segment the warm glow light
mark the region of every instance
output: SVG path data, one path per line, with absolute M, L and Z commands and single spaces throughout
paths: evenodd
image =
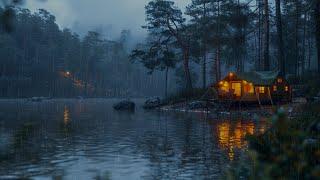
M 225 83 L 222 81 L 220 81 L 219 84 L 222 85 Z
M 289 91 L 289 87 L 287 85 L 285 88 L 285 91 Z
M 68 72 L 67 70 L 66 75 L 68 75 L 69 77 L 70 73 L 69 70 Z
M 247 93 L 253 94 L 254 92 L 254 87 L 252 83 L 245 82 L 247 83 L 244 85 L 244 92 Z
M 277 91 L 277 86 L 273 86 L 273 91 Z
M 284 81 L 280 78 L 278 78 L 277 81 L 278 83 L 282 83 Z
M 265 87 L 259 87 L 258 90 L 260 94 L 264 94 L 265 92 Z
M 221 81 L 220 84 L 221 82 L 220 86 L 221 85 L 220 89 L 225 92 L 229 92 L 229 83 L 225 81 Z
M 231 71 L 229 74 L 230 78 L 231 77 L 234 75 Z
M 70 116 L 69 118 L 70 114 L 69 110 L 67 106 L 65 106 L 64 111 L 64 124 L 67 125 L 70 121 Z
M 218 140 L 220 148 L 221 148 L 227 151 L 230 160 L 234 160 L 235 153 L 235 149 L 241 149 L 247 146 L 247 142 L 245 138 L 247 134 L 253 135 L 255 130 L 255 126 L 253 122 L 247 122 L 243 123 L 239 122 L 235 124 L 234 124 L 229 121 L 225 122 L 222 122 L 217 125 L 217 130 Z
M 243 81 L 244 85 L 245 84 L 249 83 L 247 81 Z
M 234 94 L 238 97 L 240 97 L 242 95 L 241 88 L 242 88 L 241 83 L 232 83 L 231 86 L 234 91 Z

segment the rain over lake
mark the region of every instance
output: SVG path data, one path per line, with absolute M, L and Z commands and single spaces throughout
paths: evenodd
M 233 180 L 261 179 L 265 180 L 280 179 L 320 179 L 320 0 L 102 0 L 0 0 L 0 180 L 145 180 L 169 180 L 173 179 L 200 180 L 222 179 Z
M 172 178 L 179 179 L 214 179 L 220 177 L 229 165 L 240 157 L 242 152 L 247 150 L 247 143 L 244 138 L 246 134 L 263 133 L 267 127 L 267 122 L 238 118 L 234 119 L 230 117 L 212 118 L 206 113 L 191 113 L 152 111 L 146 111 L 138 107 L 135 112 L 117 112 L 111 108 L 116 99 L 94 99 L 82 100 L 72 99 L 68 100 L 60 99 L 40 102 L 31 102 L 27 100 L 0 100 L 0 127 L 1 145 L 0 178 L 11 177 L 22 177 L 38 179 L 63 178 L 70 179 L 92 179 L 97 177 L 115 179 L 127 179 L 130 175 L 130 179 L 168 179 Z M 143 100 L 137 99 L 139 105 Z

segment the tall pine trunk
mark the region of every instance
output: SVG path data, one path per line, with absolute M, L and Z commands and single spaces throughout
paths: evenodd
M 264 57 L 264 70 L 266 71 L 270 70 L 270 66 L 269 51 L 269 33 L 270 29 L 269 18 L 269 4 L 268 0 L 264 0 Z
M 309 72 L 311 69 L 311 65 L 312 51 L 313 50 L 312 41 L 313 38 L 312 37 L 313 33 L 311 28 L 309 27 L 312 27 L 313 23 L 312 20 L 311 16 L 312 18 L 312 14 L 309 14 L 308 17 L 308 68 Z
M 275 0 L 276 8 L 276 23 L 277 27 L 278 43 L 278 56 L 279 68 L 281 75 L 285 76 L 286 73 L 285 68 L 284 50 L 283 36 L 282 29 L 282 19 L 281 8 L 281 4 L 280 0 Z
M 202 70 L 202 84 L 203 82 L 202 87 L 204 89 L 206 89 L 207 84 L 206 83 L 207 79 L 206 81 L 206 76 L 207 72 L 206 72 L 207 50 L 207 32 L 203 32 L 205 31 L 201 32 L 203 33 L 203 37 L 202 41 L 203 45 L 203 53 Z M 204 2 L 203 5 L 203 19 L 206 19 L 207 17 L 207 10 L 206 3 L 208 2 Z M 205 27 L 205 24 L 201 25 L 204 27 Z
M 262 69 L 262 30 L 261 26 L 262 22 L 262 0 L 257 0 L 258 10 L 259 17 L 258 20 L 258 53 L 257 51 L 258 55 L 257 69 L 260 70 Z
M 203 57 L 202 64 L 202 84 L 203 82 L 202 87 L 204 89 L 206 89 L 206 85 L 207 87 L 206 83 L 207 79 L 206 81 L 206 59 L 207 61 L 206 47 L 204 47 Z M 205 44 L 204 46 L 206 46 Z
M 191 75 L 189 67 L 189 48 L 184 48 L 183 51 L 183 60 L 184 58 L 183 63 L 185 76 L 186 84 L 186 89 L 187 91 L 191 91 L 192 89 L 192 84 Z
M 301 68 L 301 73 L 303 74 L 305 72 L 306 56 L 306 34 L 307 18 L 307 12 L 305 12 L 304 17 L 303 33 L 303 37 L 302 50 Z
M 216 79 L 217 83 L 221 78 L 221 68 L 220 55 L 221 51 L 219 46 L 216 50 L 215 59 L 215 65 Z
M 165 98 L 168 98 L 168 77 L 169 67 L 166 67 L 165 74 Z
M 318 58 L 317 56 L 318 68 L 318 72 L 320 75 L 320 1 L 318 0 L 316 1 L 315 10 L 315 18 L 314 18 L 316 22 L 316 40 L 317 52 Z
M 217 29 L 218 35 L 216 54 L 215 59 L 216 57 L 215 64 L 216 80 L 217 83 L 220 79 L 221 75 L 221 69 L 220 71 L 221 66 L 220 63 L 221 65 L 220 57 L 221 59 L 220 55 L 221 51 L 220 46 L 221 46 L 220 41 L 220 37 L 221 39 L 220 34 L 220 1 L 218 1 L 218 9 L 217 13 L 218 17 L 218 25 Z
M 295 47 L 294 51 L 295 55 L 295 73 L 298 78 L 299 75 L 299 19 L 300 11 L 299 13 L 300 8 L 299 7 L 298 0 L 295 0 L 296 15 L 295 18 Z

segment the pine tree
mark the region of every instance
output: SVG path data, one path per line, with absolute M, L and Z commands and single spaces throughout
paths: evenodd
M 210 19 L 210 4 L 211 0 L 192 0 L 191 4 L 187 6 L 187 9 L 186 14 L 192 17 L 191 22 L 191 26 L 195 26 L 196 31 L 194 32 L 193 33 L 193 37 L 198 38 L 200 42 L 200 56 L 202 56 L 201 68 L 202 70 L 202 88 L 205 89 L 207 85 L 207 76 L 206 78 L 207 70 L 207 61 L 208 45 L 209 47 L 208 40 L 208 35 Z
M 190 35 L 191 33 L 187 27 L 185 23 L 185 19 L 182 14 L 181 10 L 176 7 L 173 1 L 165 0 L 151 0 L 146 7 L 146 18 L 147 24 L 145 27 L 149 32 L 151 34 L 160 34 L 165 37 L 168 41 L 173 38 L 181 51 L 183 59 L 183 64 L 185 76 L 186 84 L 186 89 L 190 91 L 192 88 L 192 83 L 190 71 L 189 67 L 190 51 Z

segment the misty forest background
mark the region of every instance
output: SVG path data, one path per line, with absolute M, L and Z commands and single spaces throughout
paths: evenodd
M 319 62 L 320 36 L 319 32 L 320 2 L 315 0 L 192 0 L 183 11 L 174 5 L 173 1 L 165 0 L 152 0 L 146 6 L 146 24 L 142 26 L 147 32 L 147 37 L 143 43 L 138 43 L 132 48 L 132 36 L 129 29 L 119 32 L 119 38 L 111 40 L 103 37 L 99 32 L 90 31 L 83 38 L 68 29 L 60 29 L 56 23 L 53 15 L 42 9 L 33 13 L 28 10 L 14 6 L 7 6 L 0 9 L 1 18 L 0 37 L 0 97 L 30 97 L 34 96 L 67 97 L 83 96 L 88 97 L 124 97 L 161 96 L 187 89 L 205 88 L 218 80 L 229 71 L 274 70 L 279 70 L 296 84 L 303 84 L 306 77 L 315 76 L 320 73 Z

